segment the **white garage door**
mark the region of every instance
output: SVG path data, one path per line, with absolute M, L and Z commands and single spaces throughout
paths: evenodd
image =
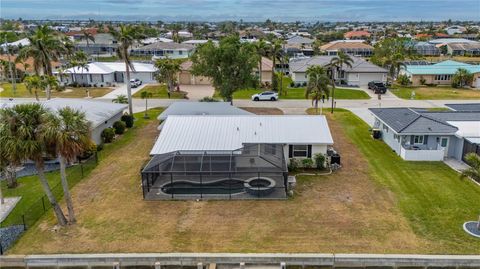
M 386 77 L 384 74 L 380 73 L 360 73 L 359 76 L 359 85 L 362 86 L 366 86 L 371 81 L 385 81 Z

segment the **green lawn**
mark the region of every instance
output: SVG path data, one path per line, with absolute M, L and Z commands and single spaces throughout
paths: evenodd
M 388 187 L 394 194 L 400 209 L 409 222 L 415 233 L 431 241 L 440 249 L 440 253 L 463 253 L 480 254 L 480 240 L 468 235 L 463 231 L 462 226 L 465 221 L 478 219 L 478 215 L 480 211 L 480 187 L 468 180 L 460 180 L 459 174 L 441 162 L 408 162 L 403 160 L 398 156 L 383 142 L 372 139 L 368 130 L 369 126 L 352 113 L 344 110 L 337 110 L 332 116 L 336 121 L 340 122 L 347 135 L 358 147 L 368 160 L 370 177 L 377 182 Z M 310 108 L 309 113 L 314 112 Z
M 466 99 L 480 99 L 480 90 L 470 89 L 456 89 L 449 86 L 444 86 L 430 87 L 426 86 L 418 87 L 410 87 L 400 86 L 396 85 L 389 89 L 391 92 L 400 98 L 407 99 L 411 99 L 412 91 L 415 91 L 415 100 L 443 100 Z
M 370 99 L 369 95 L 362 90 L 356 90 L 340 88 L 335 88 L 335 99 Z M 301 87 L 302 88 L 287 88 L 287 93 L 280 96 L 280 99 L 305 99 L 305 88 Z M 236 91 L 233 95 L 233 99 L 250 99 L 252 95 L 263 91 L 265 90 L 259 89 L 247 89 L 243 90 Z M 218 91 L 214 95 L 215 98 L 219 98 Z
M 40 216 L 44 214 L 41 198 L 44 193 L 37 176 L 27 176 L 18 179 L 19 187 L 12 189 L 7 189 L 5 181 L 0 181 L 5 197 L 21 196 L 22 198 L 7 218 L 2 222 L 0 226 L 7 226 L 13 224 L 22 224 L 22 215 L 25 215 L 25 219 L 27 226 L 31 226 Z M 155 108 L 148 111 L 151 120 L 147 120 L 143 118 L 144 112 L 135 114 L 136 119 L 134 127 L 125 133 L 112 143 L 104 145 L 103 151 L 98 152 L 99 162 L 111 154 L 115 154 L 116 149 L 130 142 L 138 135 L 137 130 L 144 126 L 158 115 L 164 109 L 160 108 Z M 83 166 L 83 178 L 80 166 L 74 166 L 67 169 L 67 173 L 70 189 L 84 178 L 87 177 L 96 165 L 93 159 Z M 59 199 L 64 195 L 60 184 L 60 177 L 58 171 L 46 173 L 49 183 L 56 197 Z M 48 206 L 48 201 L 46 198 L 44 203 Z
M 97 88 L 93 87 L 89 88 L 80 87 L 76 88 L 71 88 L 67 87 L 66 91 L 52 91 L 52 97 L 75 98 L 82 98 L 87 97 L 86 89 L 89 89 L 90 93 L 90 97 L 94 98 L 103 96 L 112 91 L 112 88 L 105 87 L 103 88 Z M 0 97 L 6 98 L 7 97 L 35 98 L 35 94 L 28 91 L 23 83 L 16 84 L 16 90 L 14 95 L 12 85 L 11 83 L 5 83 L 0 85 L 0 87 L 4 89 L 0 93 Z M 40 98 L 44 98 L 46 96 L 44 92 L 40 92 L 39 95 Z
M 134 98 L 141 98 L 141 93 L 145 91 L 152 93 L 152 97 L 150 98 L 158 98 L 165 99 L 169 98 L 167 89 L 166 85 L 162 85 L 156 84 L 158 85 L 151 85 L 145 86 L 142 90 L 138 92 L 133 95 Z M 172 92 L 170 98 L 173 99 L 184 99 L 186 95 L 186 93 L 181 91 L 179 92 L 174 91 L 176 92 Z

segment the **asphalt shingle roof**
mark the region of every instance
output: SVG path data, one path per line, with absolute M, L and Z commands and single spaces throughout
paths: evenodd
M 429 116 L 409 108 L 370 108 L 369 110 L 378 118 L 393 129 L 396 133 L 446 133 L 450 134 L 455 133 L 458 129 L 451 125 L 434 117 L 429 117 Z
M 446 106 L 456 111 L 475 111 L 480 112 L 480 103 L 469 103 L 467 104 L 446 104 Z

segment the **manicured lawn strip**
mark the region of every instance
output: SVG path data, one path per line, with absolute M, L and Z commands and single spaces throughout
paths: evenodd
M 429 86 L 416 87 L 394 86 L 390 89 L 391 92 L 400 98 L 405 99 L 411 99 L 412 91 L 415 91 L 415 100 L 436 100 L 475 99 L 480 99 L 480 91 L 473 89 L 458 89 L 447 86 L 427 87 Z
M 370 99 L 369 95 L 362 90 L 357 90 L 341 88 L 335 88 L 335 99 Z M 285 93 L 280 96 L 280 100 L 283 99 L 294 99 L 298 100 L 305 99 L 305 88 L 302 87 L 298 88 L 288 88 Z M 251 89 L 237 90 L 233 95 L 233 99 L 251 99 L 251 95 L 266 91 L 262 89 L 255 89 L 249 88 Z M 220 98 L 218 92 L 215 92 L 214 97 L 216 98 Z
M 67 89 L 71 89 L 73 91 L 64 91 L 60 92 L 56 91 L 52 91 L 52 97 L 73 98 L 82 98 L 87 97 L 86 89 L 89 89 L 90 93 L 90 97 L 94 98 L 103 96 L 112 91 L 112 89 L 107 87 L 103 88 L 97 88 L 93 87 L 89 88 L 80 87 L 76 88 L 71 88 L 67 87 Z M 35 98 L 35 94 L 28 91 L 23 83 L 16 84 L 16 91 L 14 95 L 11 83 L 5 83 L 0 85 L 4 90 L 0 93 L 0 97 L 4 97 L 4 98 L 8 97 L 27 98 Z M 46 97 L 46 94 L 43 92 L 39 92 L 39 97 L 42 98 Z
M 7 226 L 13 224 L 22 224 L 22 215 L 25 214 L 26 218 L 27 226 L 32 225 L 34 220 L 44 213 L 41 198 L 44 194 L 37 175 L 23 177 L 18 179 L 19 187 L 12 189 L 7 189 L 5 181 L 1 181 L 2 187 L 5 197 L 10 197 L 21 196 L 22 198 L 7 218 L 1 224 L 1 226 Z M 105 144 L 103 150 L 98 152 L 99 162 L 111 154 L 115 154 L 115 150 L 132 141 L 140 128 L 144 127 L 147 123 L 154 119 L 164 108 L 155 108 L 148 111 L 150 118 L 147 120 L 143 118 L 144 112 L 135 114 L 136 119 L 134 127 L 122 135 L 114 142 L 109 144 Z M 96 166 L 94 160 L 90 160 L 87 164 L 84 164 L 83 171 L 84 175 L 82 178 L 82 172 L 80 166 L 73 166 L 67 169 L 67 176 L 70 188 L 89 175 Z M 49 184 L 58 200 L 64 195 L 61 187 L 59 171 L 46 173 Z M 45 198 L 45 204 L 50 203 Z
M 358 147 L 365 156 L 369 163 L 371 178 L 388 187 L 395 195 L 400 208 L 416 233 L 440 246 L 441 253 L 467 253 L 476 254 L 480 253 L 480 241 L 468 235 L 463 231 L 462 226 L 465 221 L 477 219 L 480 211 L 480 187 L 467 180 L 461 180 L 458 173 L 451 169 L 442 162 L 408 162 L 403 160 L 398 156 L 385 144 L 381 141 L 377 141 L 372 139 L 368 130 L 369 126 L 351 112 L 337 110 L 333 116 L 336 121 L 340 122 L 347 135 Z
M 162 85 L 156 84 L 158 85 L 150 85 L 146 86 L 140 91 L 136 92 L 133 96 L 135 98 L 141 98 L 141 93 L 145 91 L 148 92 L 152 93 L 152 97 L 150 98 L 158 98 L 165 99 L 169 98 L 167 89 L 166 85 Z M 174 91 L 173 93 L 172 91 L 170 98 L 173 99 L 184 99 L 186 93 L 181 91 L 179 92 Z

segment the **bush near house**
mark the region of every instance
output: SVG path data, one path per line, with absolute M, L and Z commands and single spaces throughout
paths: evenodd
M 303 168 L 307 168 L 308 169 L 313 168 L 313 164 L 314 164 L 313 160 L 310 158 L 306 158 L 302 160 L 302 164 Z
M 121 121 L 125 122 L 127 128 L 132 128 L 134 124 L 134 120 L 133 116 L 132 116 L 128 114 L 124 114 L 121 118 Z
M 401 85 L 406 86 L 411 84 L 411 82 L 408 76 L 406 75 L 399 75 L 397 78 L 397 82 Z
M 314 155 L 315 164 L 317 169 L 321 170 L 325 169 L 325 159 L 326 161 L 325 155 L 318 153 Z
M 119 135 L 124 133 L 126 128 L 126 123 L 122 121 L 116 121 L 115 123 L 114 121 L 113 128 L 115 132 L 115 134 L 119 134 Z
M 114 140 L 115 134 L 115 132 L 113 128 L 107 128 L 102 131 L 101 136 L 103 140 L 104 143 L 110 143 Z

